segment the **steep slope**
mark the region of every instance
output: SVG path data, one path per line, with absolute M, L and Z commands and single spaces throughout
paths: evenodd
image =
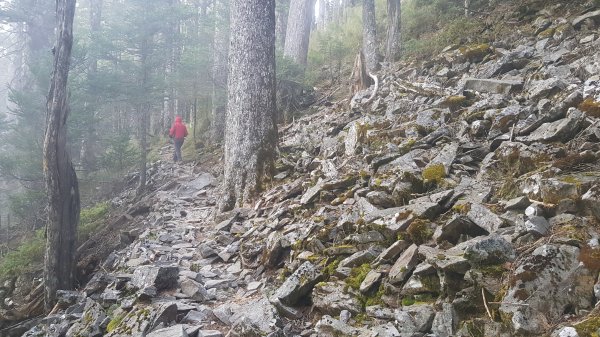
M 600 323 L 595 306 L 598 300 L 600 189 L 598 172 L 600 99 L 599 11 L 549 4 L 516 30 L 510 39 L 486 44 L 451 46 L 424 65 L 396 65 L 381 72 L 379 90 L 370 102 L 373 88 L 355 96 L 352 100 L 332 103 L 280 130 L 279 174 L 253 207 L 216 215 L 217 180 L 191 166 L 158 165 L 160 171 L 174 178 L 147 198 L 149 212 L 138 215 L 139 229 L 120 234 L 128 245 L 112 254 L 82 291 L 64 293 L 59 307 L 24 336 L 518 336 L 522 335 L 597 336 Z

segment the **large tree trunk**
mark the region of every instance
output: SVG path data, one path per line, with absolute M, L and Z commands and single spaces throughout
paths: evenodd
M 387 62 L 394 62 L 398 60 L 400 52 L 401 46 L 401 0 L 387 0 L 388 27 L 387 31 L 386 52 L 385 58 Z
M 139 143 L 140 147 L 139 170 L 139 182 L 136 194 L 137 196 L 141 196 L 145 192 L 147 181 L 147 156 L 148 146 L 147 137 L 149 122 L 149 108 L 148 104 L 138 104 L 137 113 L 140 119 L 139 128 Z M 141 78 L 140 87 L 143 92 L 148 90 L 147 86 L 149 78 L 149 71 L 148 58 L 150 45 L 150 41 L 148 39 L 144 39 L 141 44 L 140 51 L 140 56 Z
M 299 64 L 306 66 L 310 38 L 311 26 L 313 21 L 315 4 L 315 0 L 296 0 L 291 3 L 288 17 L 286 37 L 284 51 L 284 55 Z
M 279 50 L 283 51 L 285 45 L 287 26 L 288 18 L 289 14 L 290 0 L 277 0 L 276 3 L 276 45 Z
M 379 70 L 379 60 L 380 56 L 378 48 L 376 30 L 375 7 L 374 0 L 363 0 L 362 16 L 363 20 L 363 50 L 366 60 L 367 68 L 370 73 Z
M 229 30 L 229 24 L 228 20 L 229 12 L 229 0 L 215 0 L 215 14 L 213 60 L 213 67 L 212 71 L 213 75 L 212 92 L 212 125 L 214 140 L 218 142 L 223 140 L 225 125 L 225 114 L 227 107 L 227 84 L 228 62 Z
M 273 174 L 275 150 L 277 141 L 276 113 L 275 40 L 275 0 L 232 0 L 230 8 L 231 14 L 231 31 L 237 33 L 231 35 L 229 55 L 228 102 L 225 147 L 225 162 L 223 188 L 223 198 L 220 204 L 221 210 L 228 210 L 248 202 L 263 188 L 264 181 Z
M 57 0 L 56 4 L 58 33 L 55 49 L 54 69 L 47 104 L 47 124 L 44 143 L 44 173 L 48 198 L 48 215 L 46 232 L 47 238 L 44 273 L 45 289 L 45 306 L 48 311 L 55 305 L 57 290 L 72 290 L 74 277 L 76 231 L 79 219 L 80 203 L 77 177 L 66 147 L 67 135 L 66 124 L 69 112 L 67 85 L 70 60 L 73 38 L 72 33 L 75 8 L 75 0 Z

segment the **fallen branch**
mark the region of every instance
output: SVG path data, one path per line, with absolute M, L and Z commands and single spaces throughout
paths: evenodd
M 368 104 L 372 102 L 374 99 L 379 89 L 379 80 L 377 76 L 370 73 L 368 75 L 374 80 L 375 84 L 374 90 L 368 100 L 363 104 Z
M 487 313 L 490 319 L 493 320 L 493 318 L 487 304 L 487 301 L 485 295 L 485 291 L 483 287 L 481 290 L 483 301 L 483 303 L 485 307 Z
M 504 305 L 502 304 L 508 305 L 521 306 L 525 306 L 527 307 L 531 305 L 525 303 L 521 303 L 503 302 L 490 302 L 487 304 L 497 304 Z

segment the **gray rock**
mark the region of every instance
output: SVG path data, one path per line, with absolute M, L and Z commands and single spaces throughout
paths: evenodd
M 279 265 L 284 256 L 288 251 L 290 247 L 290 243 L 281 233 L 277 232 L 273 232 L 269 234 L 266 242 L 266 246 L 262 258 L 263 264 L 268 268 L 273 268 Z
M 527 197 L 526 196 L 522 196 L 510 200 L 505 202 L 503 207 L 507 210 L 520 210 L 524 209 L 530 205 L 531 203 Z
M 345 152 L 346 156 L 352 156 L 356 154 L 361 144 L 365 142 L 366 136 L 366 125 L 358 122 L 351 123 L 348 133 L 345 139 Z
M 136 287 L 140 289 L 153 286 L 159 291 L 166 289 L 171 289 L 176 286 L 179 274 L 179 268 L 176 266 L 140 266 L 134 271 L 131 283 Z
M 361 330 L 360 330 L 338 320 L 328 315 L 324 315 L 315 325 L 315 329 L 319 337 L 326 337 L 349 336 L 358 336 Z
M 514 284 L 508 291 L 500 308 L 502 314 L 512 318 L 512 324 L 515 332 L 536 334 L 551 323 L 561 318 L 567 309 L 577 312 L 583 309 L 589 309 L 592 305 L 595 276 L 580 261 L 580 251 L 577 247 L 562 245 L 543 245 L 534 250 L 530 255 L 526 256 L 516 268 L 512 277 Z M 512 303 L 518 304 L 527 303 L 527 306 L 516 305 Z
M 376 271 L 377 270 L 370 270 L 361 284 L 359 290 L 360 292 L 365 293 L 369 292 L 379 281 L 381 279 L 382 275 L 381 273 Z
M 531 82 L 528 86 L 529 95 L 530 99 L 536 101 L 542 98 L 546 98 L 558 92 L 566 87 L 566 84 L 561 79 L 557 78 L 550 78 L 550 79 L 535 81 Z
M 455 335 L 456 328 L 458 324 L 458 317 L 456 312 L 453 307 L 451 303 L 442 303 L 442 311 L 437 312 L 433 321 L 431 331 L 433 333 L 438 337 L 451 337 Z
M 302 205 L 306 205 L 310 203 L 314 202 L 319 195 L 323 188 L 324 181 L 320 180 L 313 186 L 307 189 L 307 190 L 302 196 L 300 201 Z
M 494 233 L 504 224 L 501 218 L 481 204 L 475 203 L 470 206 L 470 210 L 468 211 L 467 216 L 470 220 L 478 226 L 485 230 L 489 233 Z
M 540 142 L 567 141 L 573 138 L 577 133 L 583 127 L 585 119 L 585 114 L 578 110 L 571 108 L 566 118 L 553 122 L 543 124 L 528 136 L 522 139 L 526 142 Z
M 394 284 L 401 283 L 407 280 L 409 275 L 411 274 L 414 269 L 420 262 L 420 258 L 418 252 L 418 245 L 413 244 L 403 252 L 401 256 L 399 257 L 390 270 L 389 275 L 389 281 Z
M 274 297 L 280 300 L 283 304 L 293 306 L 302 298 L 310 293 L 314 286 L 324 278 L 323 274 L 313 264 L 306 260 L 283 284 L 283 285 L 276 290 Z
M 275 309 L 265 297 L 257 300 L 253 300 L 242 305 L 239 309 L 235 310 L 234 314 L 231 319 L 233 323 L 230 333 L 231 337 L 251 337 L 274 336 L 280 336 L 279 331 L 280 319 Z
M 101 327 L 102 322 L 107 318 L 106 314 L 102 306 L 89 298 L 87 297 L 82 318 L 70 327 L 65 336 L 68 337 L 94 337 L 103 335 L 104 331 Z
M 155 330 L 145 336 L 148 337 L 188 337 L 188 335 L 183 325 L 176 325 L 169 327 L 156 330 Z
M 587 191 L 582 197 L 582 200 L 586 206 L 587 210 L 597 219 L 600 219 L 600 185 L 595 185 Z
M 492 234 L 492 235 L 485 237 L 473 239 L 466 243 L 467 247 L 465 250 L 464 256 L 472 265 L 497 264 L 515 260 L 516 253 L 511 243 L 506 240 L 502 237 L 496 234 Z
M 181 282 L 181 292 L 186 295 L 190 297 L 192 300 L 202 302 L 210 299 L 210 295 L 208 293 L 206 288 L 201 284 L 197 282 L 190 279 L 186 279 Z
M 554 333 L 553 332 L 552 337 L 580 337 L 577 331 L 574 327 L 563 327 L 559 329 Z
M 447 241 L 456 245 L 462 237 L 475 237 L 489 234 L 489 232 L 472 221 L 467 216 L 459 215 L 455 215 L 444 225 L 437 228 L 433 237 L 436 241 L 440 243 L 444 241 Z
M 402 336 L 396 327 L 390 322 L 386 324 L 378 325 L 370 328 L 369 331 L 370 335 L 367 336 L 388 337 L 398 337 Z
M 511 93 L 519 91 L 523 88 L 523 81 L 507 81 L 501 80 L 485 79 L 467 78 L 464 86 L 464 90 L 472 90 L 484 93 L 494 93 L 507 95 Z
M 382 252 L 379 255 L 373 262 L 373 265 L 378 265 L 382 263 L 386 263 L 390 262 L 395 261 L 400 254 L 411 245 L 407 240 L 398 240 Z
M 356 297 L 348 293 L 344 292 L 345 284 L 340 282 L 320 282 L 313 290 L 312 296 L 313 300 L 313 306 L 322 313 L 334 316 L 338 316 L 344 309 L 354 314 L 359 314 L 362 310 L 362 306 Z
M 204 322 L 210 321 L 211 317 L 208 313 L 196 310 L 191 310 L 182 318 L 181 323 L 194 325 L 195 324 L 200 324 Z
M 518 223 L 516 228 L 516 232 L 520 235 L 529 234 L 529 233 L 534 234 L 538 236 L 544 236 L 548 234 L 551 228 L 550 224 L 547 219 L 541 216 L 532 216 L 527 219 L 524 223 Z
M 375 250 L 371 248 L 369 249 L 357 252 L 339 262 L 339 267 L 347 267 L 351 268 L 367 263 L 369 263 L 375 259 L 380 252 Z
M 433 321 L 435 316 L 435 311 L 431 305 L 422 304 L 405 307 L 396 311 L 395 318 L 397 322 L 396 325 L 401 333 L 427 332 L 431 330 Z
M 368 193 L 367 192 L 366 198 L 371 204 L 384 208 L 390 208 L 395 206 L 395 202 L 392 197 L 388 193 L 381 191 L 372 191 Z

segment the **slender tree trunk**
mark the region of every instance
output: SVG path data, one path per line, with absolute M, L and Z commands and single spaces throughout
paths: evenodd
M 277 140 L 276 114 L 275 49 L 275 0 L 232 0 L 230 8 L 231 14 L 231 31 L 237 33 L 231 35 L 231 39 L 229 55 L 228 104 L 225 145 L 225 162 L 223 186 L 223 198 L 220 203 L 221 210 L 227 210 L 250 201 L 263 187 L 264 182 L 272 176 L 274 168 L 274 159 Z
M 284 51 L 283 55 L 306 67 L 311 28 L 314 16 L 315 0 L 296 0 L 291 3 L 288 19 Z
M 379 63 L 380 55 L 377 42 L 375 11 L 375 5 L 374 0 L 363 0 L 362 16 L 363 20 L 363 50 L 366 60 L 367 68 L 370 73 L 379 70 Z
M 139 170 L 139 184 L 136 193 L 137 196 L 141 196 L 145 192 L 147 181 L 147 151 L 148 149 L 147 138 L 149 119 L 148 115 L 149 113 L 149 108 L 148 104 L 139 104 L 137 108 L 137 115 L 140 119 L 139 128 L 139 141 L 140 147 Z M 147 59 L 149 53 L 150 41 L 145 40 L 141 43 L 140 54 L 141 77 L 140 86 L 142 91 L 146 91 L 148 82 L 149 72 Z
M 400 55 L 401 43 L 401 0 L 387 0 L 388 27 L 387 32 L 386 53 L 385 58 L 387 62 L 394 62 L 398 60 Z
M 469 17 L 470 15 L 470 8 L 471 0 L 464 0 L 464 9 L 465 17 Z
M 286 35 L 290 4 L 290 0 L 277 0 L 276 3 L 276 46 L 279 50 L 283 51 L 285 46 Z
M 228 62 L 229 32 L 229 24 L 228 20 L 229 12 L 229 0 L 215 0 L 215 15 L 213 59 L 213 67 L 212 71 L 213 75 L 212 92 L 212 125 L 214 140 L 220 143 L 223 139 L 225 126 L 225 114 L 227 107 L 227 84 Z
M 77 226 L 79 219 L 80 203 L 77 177 L 66 147 L 67 139 L 66 123 L 69 113 L 67 86 L 71 51 L 73 40 L 72 30 L 75 7 L 75 0 L 58 0 L 56 4 L 57 20 L 57 39 L 55 50 L 54 69 L 47 104 L 47 124 L 44 143 L 44 173 L 48 198 L 48 215 L 46 232 L 47 240 L 44 271 L 45 291 L 45 309 L 50 310 L 55 304 L 57 290 L 69 290 L 73 288 L 75 246 Z
M 95 147 L 97 142 L 96 125 L 95 121 L 97 108 L 97 101 L 92 94 L 90 87 L 87 96 L 89 101 L 85 102 L 86 109 L 88 113 L 88 121 L 81 147 L 80 154 L 80 166 L 84 169 L 85 175 L 96 166 L 96 154 Z M 90 10 L 89 23 L 90 21 L 90 37 L 91 41 L 97 41 L 101 32 L 101 25 L 103 0 L 89 0 Z M 91 51 L 89 54 L 89 64 L 87 77 L 89 83 L 93 83 L 96 79 L 98 66 L 98 58 L 95 52 Z

